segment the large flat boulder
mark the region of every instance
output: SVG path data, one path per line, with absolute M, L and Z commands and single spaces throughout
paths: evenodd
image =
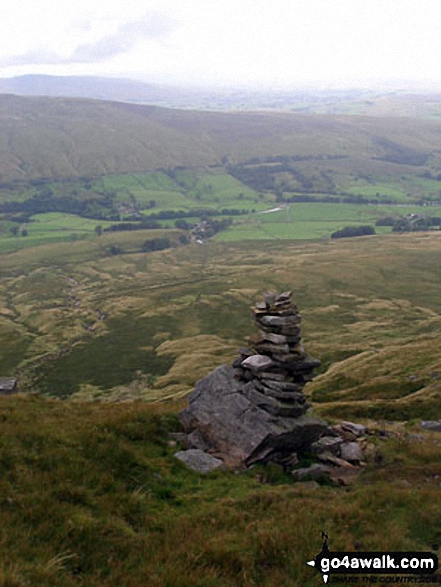
M 218 368 L 196 384 L 195 389 L 189 397 L 189 406 L 180 413 L 180 421 L 188 434 L 197 429 L 210 447 L 210 451 L 221 458 L 226 465 L 232 467 L 245 467 L 255 462 L 271 460 L 272 457 L 308 449 L 312 443 L 320 437 L 327 427 L 326 422 L 304 415 L 296 418 L 273 415 L 255 404 L 250 398 L 254 399 L 253 382 L 245 383 L 237 380 L 234 375 L 234 368 L 225 365 Z

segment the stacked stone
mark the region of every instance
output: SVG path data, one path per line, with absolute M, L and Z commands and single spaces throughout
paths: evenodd
M 250 341 L 250 348 L 240 349 L 239 356 L 234 362 L 236 378 L 252 384 L 246 386 L 246 395 L 254 404 L 275 416 L 290 417 L 300 417 L 308 410 L 309 406 L 302 391 L 305 384 L 312 379 L 312 371 L 321 364 L 318 360 L 307 356 L 301 344 L 300 317 L 297 308 L 291 301 L 291 291 L 280 294 L 266 294 L 263 302 L 257 304 L 253 311 L 259 335 Z
M 297 454 L 310 450 L 312 445 L 326 432 L 328 425 L 306 413 L 309 406 L 302 391 L 305 383 L 311 379 L 313 371 L 320 363 L 306 355 L 301 344 L 300 319 L 297 309 L 291 302 L 291 291 L 279 294 L 266 294 L 264 302 L 256 305 L 252 310 L 259 333 L 250 343 L 248 348 L 242 348 L 232 366 L 222 365 L 198 382 L 189 397 L 188 405 L 178 416 L 185 432 L 187 448 L 209 452 L 229 467 L 248 467 L 255 463 L 277 463 L 286 468 L 294 467 L 298 461 Z

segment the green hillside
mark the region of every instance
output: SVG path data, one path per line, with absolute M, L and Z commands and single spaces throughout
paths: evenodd
M 18 374 L 23 391 L 40 391 L 49 396 L 85 400 L 142 399 L 146 401 L 185 396 L 199 378 L 220 364 L 230 362 L 253 330 L 248 310 L 263 290 L 290 290 L 304 317 L 305 346 L 323 361 L 323 372 L 309 387 L 317 409 L 326 414 L 342 414 L 348 417 L 387 417 L 393 420 L 441 417 L 439 397 L 439 324 L 441 307 L 439 297 L 440 268 L 439 259 L 440 232 L 378 235 L 371 237 L 316 242 L 276 240 L 179 245 L 179 230 L 110 233 L 84 241 L 43 245 L 1 255 L 2 277 L 0 284 L 0 362 L 4 376 Z M 168 235 L 175 248 L 154 252 L 142 252 L 143 241 Z M 110 253 L 115 246 L 119 254 Z
M 336 156 L 340 167 L 352 172 L 385 174 L 415 172 L 415 167 L 435 169 L 441 163 L 438 151 L 441 134 L 441 124 L 432 121 L 403 118 L 386 118 L 310 115 L 269 112 L 244 112 L 238 113 L 187 111 L 82 99 L 26 97 L 0 95 L 0 182 L 25 181 L 41 178 L 64 178 L 140 172 L 179 166 L 198 167 L 243 162 L 252 159 L 278 156 L 305 157 L 320 171 L 334 166 Z

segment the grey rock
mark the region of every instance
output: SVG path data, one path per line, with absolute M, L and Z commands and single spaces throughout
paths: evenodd
M 441 421 L 422 421 L 420 426 L 424 429 L 437 432 L 441 432 Z
M 286 380 L 286 375 L 278 373 L 268 372 L 262 371 L 264 372 L 259 372 L 257 376 L 259 380 L 266 380 L 273 381 L 282 382 Z
M 296 402 L 302 405 L 306 402 L 306 398 L 303 394 L 296 391 L 293 392 L 281 390 L 279 389 L 269 388 L 257 381 L 255 381 L 254 384 L 256 388 L 262 393 L 268 396 L 281 400 L 290 402 Z
M 315 480 L 324 477 L 328 476 L 331 471 L 331 467 L 319 463 L 315 463 L 308 467 L 293 470 L 291 473 L 295 481 Z
M 289 301 L 280 300 L 275 302 L 274 307 L 277 311 L 284 310 L 290 310 L 292 313 L 292 307 Z
M 273 361 L 269 357 L 262 355 L 257 354 L 249 357 L 242 362 L 242 367 L 244 367 L 256 371 L 265 370 L 273 365 Z
M 343 429 L 340 424 L 339 424 L 329 428 L 327 433 L 330 435 L 334 434 L 340 436 L 343 440 L 350 441 L 355 441 L 358 437 L 353 433 L 348 430 Z
M 358 462 L 363 459 L 363 455 L 362 450 L 360 446 L 357 442 L 343 442 L 340 447 L 340 457 L 344 460 L 351 462 Z
M 243 395 L 249 399 L 254 405 L 276 416 L 298 417 L 304 414 L 307 410 L 309 406 L 304 400 L 301 405 L 299 402 L 295 401 L 289 403 L 285 401 L 281 401 L 271 396 L 263 394 L 253 385 L 245 385 L 242 391 Z
M 290 349 L 289 345 L 285 344 L 278 344 L 272 343 L 268 341 L 263 341 L 255 343 L 254 348 L 260 353 L 268 353 L 272 354 L 277 353 L 289 353 Z
M 312 357 L 305 358 L 301 358 L 300 360 L 292 361 L 287 361 L 283 362 L 283 368 L 291 372 L 296 373 L 307 374 L 311 372 L 316 368 L 320 366 L 321 364 L 320 360 Z
M 187 448 L 192 449 L 198 449 L 204 451 L 208 450 L 210 448 L 208 444 L 205 440 L 201 432 L 196 429 L 191 433 L 187 435 Z
M 185 464 L 189 468 L 197 472 L 205 474 L 224 466 L 222 460 L 214 457 L 198 449 L 190 449 L 185 451 L 180 451 L 175 454 L 175 457 Z
M 300 323 L 300 318 L 298 315 L 286 316 L 262 315 L 257 318 L 258 322 L 265 326 L 273 328 L 280 328 L 290 326 L 298 326 Z
M 187 446 L 187 441 L 188 437 L 187 434 L 183 433 L 170 433 L 170 438 L 176 442 L 183 444 L 185 446 Z
M 347 461 L 340 458 L 336 456 L 330 452 L 322 452 L 324 453 L 320 453 L 317 457 L 320 461 L 340 467 L 347 468 L 354 468 L 354 465 L 351 464 Z
M 297 418 L 277 417 L 254 404 L 246 395 L 248 393 L 252 398 L 252 391 L 258 393 L 254 388 L 253 382 L 244 385 L 234 378 L 233 369 L 227 366 L 221 366 L 196 384 L 194 391 L 190 394 L 188 407 L 180 413 L 179 418 L 185 430 L 190 433 L 196 429 L 200 430 L 205 440 L 222 458 L 227 466 L 246 466 L 264 459 L 277 451 L 292 452 L 307 449 L 328 427 L 323 421 L 304 415 Z
M 286 336 L 272 333 L 270 332 L 262 332 L 261 335 L 264 340 L 269 341 L 275 344 L 286 344 L 289 342 Z
M 340 447 L 344 440 L 339 437 L 323 436 L 311 445 L 311 452 L 318 454 L 325 452 L 329 452 L 337 456 L 340 454 Z
M 240 368 L 245 357 L 239 356 L 235 358 L 232 364 L 232 366 L 236 368 Z
M 342 421 L 340 424 L 341 428 L 352 433 L 357 437 L 359 437 L 365 434 L 366 432 L 366 427 L 362 425 L 347 421 Z

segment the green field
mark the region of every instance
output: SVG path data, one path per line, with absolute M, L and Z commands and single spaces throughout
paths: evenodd
M 380 218 L 386 216 L 398 217 L 413 214 L 441 215 L 441 206 L 413 206 L 369 205 L 313 202 L 288 204 L 283 210 L 272 212 L 264 212 L 278 206 L 270 195 L 259 199 L 254 192 L 241 185 L 229 175 L 204 175 L 195 182 L 195 186 L 187 195 L 177 192 L 171 192 L 175 200 L 156 200 L 156 206 L 150 211 L 145 211 L 146 215 L 163 210 L 195 210 L 202 207 L 218 210 L 226 209 L 256 210 L 250 214 L 233 217 L 235 222 L 229 229 L 217 235 L 216 240 L 223 242 L 231 242 L 243 240 L 273 240 L 282 239 L 311 240 L 329 238 L 331 233 L 348 225 L 374 224 Z M 99 224 L 103 229 L 115 222 L 80 217 L 76 215 L 54 212 L 31 216 L 30 221 L 21 224 L 17 236 L 10 234 L 14 223 L 7 220 L 0 221 L 0 251 L 4 253 L 26 248 L 57 242 L 74 242 L 78 240 L 97 238 L 95 230 Z M 121 198 L 123 193 L 128 202 L 133 191 L 125 191 L 129 184 L 135 181 L 135 175 L 114 180 L 113 188 Z M 174 228 L 175 219 L 159 221 L 165 227 Z M 377 227 L 377 233 L 382 234 L 391 230 L 387 227 Z M 149 201 L 155 193 L 145 191 L 145 202 Z M 185 219 L 191 223 L 196 223 L 201 219 L 196 216 Z M 201 191 L 205 193 L 203 197 L 195 198 Z M 27 232 L 27 237 L 20 234 L 24 228 Z M 185 206 L 177 204 L 185 201 Z
M 17 236 L 13 236 L 10 231 L 13 224 L 8 222 L 6 226 L 7 230 L 0 234 L 0 252 L 6 252 L 57 242 L 75 241 L 96 236 L 95 227 L 99 224 L 104 228 L 112 223 L 110 222 L 93 220 L 80 217 L 76 215 L 60 213 L 47 213 L 36 215 L 30 218 L 30 222 L 23 223 L 20 227 Z M 27 232 L 27 236 L 22 236 L 21 232 L 24 228 Z
M 331 233 L 348 225 L 362 225 L 367 224 L 374 225 L 379 218 L 386 216 L 392 216 L 396 217 L 409 215 L 426 213 L 434 216 L 441 215 L 441 207 L 365 205 L 321 203 L 295 203 L 289 205 L 283 210 L 260 214 L 255 214 L 236 220 L 233 226 L 216 236 L 216 240 L 224 242 L 231 242 L 243 240 L 269 240 L 288 239 L 305 240 L 328 239 Z M 377 234 L 383 234 L 391 231 L 391 227 L 376 227 Z
M 268 194 L 259 199 L 257 193 L 226 173 L 206 173 L 196 170 L 178 171 L 172 173 L 173 179 L 164 173 L 155 173 L 109 177 L 105 177 L 93 183 L 93 190 L 116 191 L 116 199 L 120 202 L 130 202 L 131 197 L 135 198 L 140 210 L 144 210 L 146 214 L 158 212 L 164 210 L 177 210 L 190 211 L 196 208 L 205 208 L 219 210 L 224 208 L 241 209 L 265 209 L 266 203 L 274 201 L 273 195 Z M 155 204 L 151 207 L 152 199 Z

